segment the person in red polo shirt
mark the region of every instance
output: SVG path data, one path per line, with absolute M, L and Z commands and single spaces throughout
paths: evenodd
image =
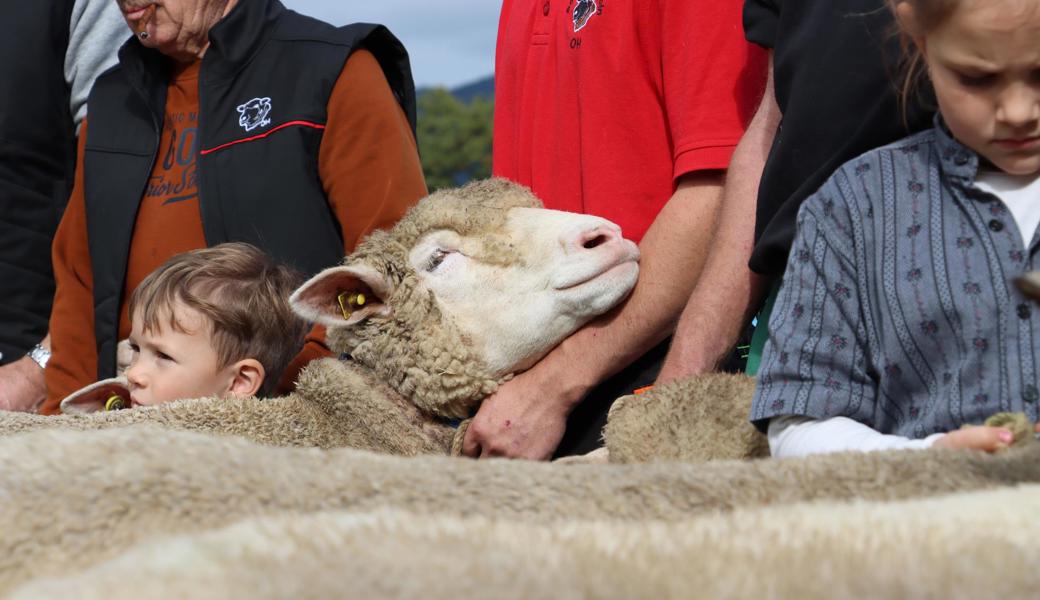
M 496 60 L 496 97 L 493 173 L 531 187 L 549 208 L 595 214 L 619 223 L 625 236 L 641 243 L 641 278 L 629 300 L 619 309 L 581 329 L 531 369 L 514 378 L 483 403 L 467 433 L 463 451 L 470 456 L 507 456 L 539 459 L 588 451 L 597 445 L 606 410 L 615 398 L 653 381 L 667 348 L 667 340 L 697 279 L 712 238 L 724 175 L 731 155 L 759 101 L 765 81 L 765 53 L 744 40 L 739 0 L 504 0 L 500 20 Z

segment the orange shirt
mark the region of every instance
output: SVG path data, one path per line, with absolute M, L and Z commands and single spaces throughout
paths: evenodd
M 145 277 L 174 255 L 207 246 L 200 217 L 196 161 L 198 150 L 198 137 L 197 133 L 199 97 L 197 85 L 201 60 L 186 66 L 180 66 L 175 71 L 168 89 L 163 128 L 160 137 L 159 151 L 138 210 L 131 241 L 119 326 L 119 339 L 125 339 L 131 332 L 127 304 L 131 294 Z
M 345 254 L 351 251 L 359 239 L 373 229 L 391 226 L 415 202 L 427 193 L 413 136 L 404 113 L 396 101 L 373 54 L 359 49 L 347 60 L 329 99 L 327 121 L 319 152 L 319 176 L 343 234 Z M 129 334 L 129 321 L 125 306 L 130 294 L 144 277 L 173 254 L 205 246 L 194 175 L 197 150 L 193 107 L 198 109 L 197 64 L 177 70 L 170 84 L 159 153 L 140 206 L 131 243 L 119 331 L 121 339 Z M 45 372 L 47 399 L 40 412 L 55 415 L 61 398 L 97 379 L 97 360 L 93 308 L 93 279 L 87 238 L 83 175 L 84 146 L 88 130 L 85 121 L 81 133 L 74 189 L 54 241 L 53 258 L 57 288 L 50 323 L 52 357 Z M 301 353 L 301 358 L 325 355 L 319 329 Z M 302 361 L 295 361 L 290 373 L 302 366 Z

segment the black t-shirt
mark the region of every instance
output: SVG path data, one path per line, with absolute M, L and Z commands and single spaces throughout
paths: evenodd
M 818 189 L 839 166 L 863 153 L 930 126 L 933 111 L 920 105 L 932 105 L 913 94 L 908 104 L 905 124 L 898 97 L 901 54 L 898 39 L 892 32 L 893 19 L 883 0 L 745 0 L 744 23 L 747 40 L 774 50 L 774 78 L 777 102 L 783 116 L 764 169 L 758 197 L 755 246 L 749 266 L 756 272 L 779 277 L 783 273 L 796 226 L 797 212 L 803 200 Z

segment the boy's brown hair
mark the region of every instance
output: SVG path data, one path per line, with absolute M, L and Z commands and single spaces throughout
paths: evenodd
M 288 299 L 303 278 L 291 268 L 276 263 L 256 247 L 245 243 L 226 243 L 176 255 L 146 277 L 131 295 L 128 306 L 130 319 L 140 319 L 144 331 L 155 331 L 164 318 L 174 330 L 184 332 L 183 326 L 176 321 L 172 309 L 177 302 L 199 312 L 209 324 L 209 334 L 220 363 L 218 370 L 245 358 L 255 358 L 265 368 L 265 380 L 258 393 L 267 394 L 273 389 L 287 365 L 300 350 L 308 328 L 308 324 L 291 310 Z

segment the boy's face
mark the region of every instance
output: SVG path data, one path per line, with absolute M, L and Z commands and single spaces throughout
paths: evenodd
M 155 405 L 180 399 L 225 395 L 231 388 L 234 378 L 234 367 L 218 368 L 218 356 L 211 342 L 208 324 L 200 313 L 177 302 L 172 308 L 173 316 L 183 331 L 176 330 L 163 318 L 156 330 L 145 332 L 141 326 L 140 316 L 136 311 L 132 318 L 132 328 L 129 340 L 133 351 L 133 359 L 126 373 L 133 407 Z
M 942 115 L 954 136 L 1002 171 L 1015 175 L 1030 175 L 1040 172 L 1040 6 L 1032 0 L 966 0 L 960 4 L 946 21 L 916 41 L 924 53 Z

